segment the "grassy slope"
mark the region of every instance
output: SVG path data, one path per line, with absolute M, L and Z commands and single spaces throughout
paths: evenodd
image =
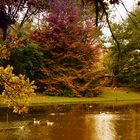
M 103 92 L 101 96 L 99 97 L 88 98 L 86 97 L 64 97 L 48 96 L 37 96 L 32 98 L 30 102 L 31 102 L 32 105 L 38 105 L 58 103 L 78 103 L 82 102 L 80 103 L 87 102 L 104 102 L 121 101 L 135 101 L 140 102 L 140 91 L 134 91 L 130 89 L 126 88 L 120 88 L 113 90 L 115 89 L 109 88 L 102 88 Z

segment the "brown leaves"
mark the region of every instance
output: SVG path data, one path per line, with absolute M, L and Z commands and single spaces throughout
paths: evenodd
M 0 59 L 8 59 L 9 58 L 11 53 L 10 50 L 9 50 L 4 46 L 0 46 Z
M 99 39 L 100 30 L 93 26 L 93 20 L 87 17 L 92 13 L 87 13 L 83 22 L 81 15 L 80 7 L 74 3 L 69 3 L 60 1 L 60 2 L 57 1 L 50 10 L 49 13 L 44 20 L 46 20 L 46 24 L 44 28 L 37 30 L 33 33 L 32 38 L 38 45 L 39 43 L 40 49 L 44 55 L 44 61 L 47 69 L 42 69 L 42 73 L 44 74 L 44 78 L 40 79 L 40 82 L 44 85 L 46 92 L 50 94 L 61 95 L 65 95 L 68 91 L 75 96 L 84 95 L 90 88 L 90 90 L 95 88 L 91 86 L 97 77 L 92 73 L 95 73 L 91 70 L 97 66 L 96 63 L 99 60 L 100 50 L 101 49 Z

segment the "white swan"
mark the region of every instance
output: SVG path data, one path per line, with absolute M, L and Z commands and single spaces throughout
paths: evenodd
M 54 123 L 55 122 L 51 122 L 47 120 L 47 124 L 48 126 L 52 126 Z
M 24 129 L 24 126 L 22 126 L 18 127 L 22 130 Z
M 40 120 L 36 120 L 36 118 L 34 118 L 33 121 L 34 124 L 40 124 Z

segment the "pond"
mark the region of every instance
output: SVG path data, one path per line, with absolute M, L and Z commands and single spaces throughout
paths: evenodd
M 29 114 L 23 115 L 18 115 L 13 113 L 7 108 L 0 108 L 0 140 L 140 140 L 140 104 L 115 105 L 111 104 L 102 104 L 96 103 L 98 104 L 75 104 L 55 105 L 51 105 L 34 107 L 30 108 Z

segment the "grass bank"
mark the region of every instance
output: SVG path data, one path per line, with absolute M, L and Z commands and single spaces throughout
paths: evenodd
M 39 105 L 50 104 L 54 104 L 71 103 L 80 103 L 97 102 L 113 102 L 120 101 L 135 102 L 133 101 L 138 102 L 140 102 L 140 91 L 133 90 L 128 88 L 118 88 L 114 90 L 113 88 L 104 87 L 103 89 L 102 87 L 102 92 L 104 92 L 100 95 L 102 96 L 89 98 L 87 97 L 65 97 L 49 96 L 44 96 L 38 95 L 32 98 L 31 97 L 30 104 L 31 105 Z
M 98 97 L 91 97 L 93 98 L 85 97 L 67 97 L 49 96 L 43 96 L 39 94 L 35 96 L 30 99 L 30 106 L 42 106 L 50 104 L 62 104 L 79 103 L 105 103 L 107 102 L 113 104 L 111 103 L 116 103 L 116 102 L 120 104 L 135 103 L 140 103 L 140 91 L 132 90 L 134 89 L 124 88 L 118 88 L 114 90 L 113 88 L 105 87 L 103 88 L 102 89 L 102 94 Z M 7 106 L 7 105 L 3 103 L 3 99 L 0 96 L 0 106 Z

